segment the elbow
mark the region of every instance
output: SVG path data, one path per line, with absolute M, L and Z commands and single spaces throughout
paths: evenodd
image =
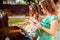
M 51 33 L 49 34 L 54 35 L 56 33 Z
M 54 35 L 56 33 L 54 32 L 50 32 L 51 35 Z

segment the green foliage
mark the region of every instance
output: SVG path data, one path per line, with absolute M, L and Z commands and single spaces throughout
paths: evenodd
M 26 1 L 26 2 L 29 6 L 31 3 L 35 3 L 35 0 L 23 0 Z
M 10 27 L 12 25 L 19 25 L 23 24 L 23 23 L 25 19 L 11 19 L 13 18 L 9 19 L 8 24 L 9 22 Z

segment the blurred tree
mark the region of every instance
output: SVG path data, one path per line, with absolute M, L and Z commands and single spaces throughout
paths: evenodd
M 16 0 L 16 4 L 25 4 L 27 3 L 23 0 Z
M 3 0 L 0 0 L 0 4 L 3 4 Z
M 29 6 L 31 3 L 35 3 L 35 0 L 23 0 L 26 1 L 26 2 Z

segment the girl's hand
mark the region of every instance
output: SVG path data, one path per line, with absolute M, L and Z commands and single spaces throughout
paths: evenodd
M 32 31 L 35 32 L 38 28 L 42 29 L 42 28 L 41 24 L 37 23 L 36 26 L 36 28 Z
M 36 28 L 40 28 L 41 30 L 42 26 L 39 24 L 40 23 L 36 24 Z
M 40 24 L 36 24 L 36 28 L 32 31 L 35 32 L 37 32 L 35 31 L 39 28 Z

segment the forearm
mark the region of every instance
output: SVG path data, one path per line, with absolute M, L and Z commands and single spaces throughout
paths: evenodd
M 55 31 L 49 28 L 42 27 L 41 29 L 49 34 L 54 35 Z

